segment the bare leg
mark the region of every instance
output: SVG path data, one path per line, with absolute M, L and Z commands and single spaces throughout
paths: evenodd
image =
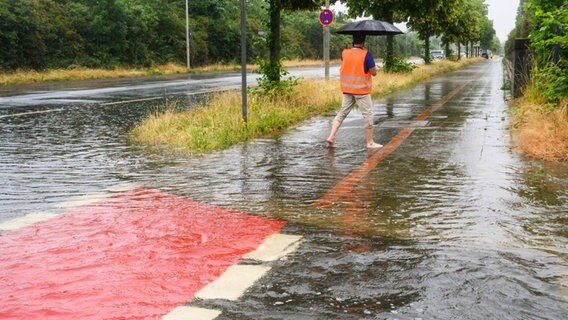
M 347 116 L 350 112 L 356 102 L 355 96 L 350 94 L 343 94 L 342 99 L 342 105 L 340 110 L 334 119 L 332 123 L 332 127 L 329 135 L 326 140 L 328 147 L 333 148 L 335 147 L 335 141 L 337 132 L 343 121 Z
M 366 147 L 370 149 L 374 149 L 383 147 L 383 145 L 376 143 L 373 138 L 373 133 L 374 131 L 372 127 L 367 127 L 369 128 L 365 128 L 365 134 L 367 142 L 367 143 Z
M 328 147 L 333 148 L 335 147 L 335 141 L 337 132 L 341 124 L 339 121 L 334 120 L 332 124 L 331 132 L 326 140 Z

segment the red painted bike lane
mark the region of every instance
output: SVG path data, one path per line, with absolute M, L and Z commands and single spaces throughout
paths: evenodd
M 218 277 L 245 254 L 256 249 L 265 238 L 281 229 L 285 222 L 202 204 L 185 198 L 150 189 L 135 189 L 94 204 L 75 208 L 51 220 L 0 235 L 0 298 L 0 319 L 158 319 L 171 310 L 192 300 L 196 292 Z

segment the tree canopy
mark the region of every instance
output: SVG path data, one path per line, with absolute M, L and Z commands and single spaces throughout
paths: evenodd
M 0 0 L 0 70 L 93 67 L 113 68 L 117 66 L 136 67 L 149 67 L 170 62 L 184 63 L 186 51 L 185 28 L 185 2 L 176 0 Z M 349 9 L 348 13 L 337 12 L 332 30 L 347 22 L 347 18 L 362 15 L 369 15 L 377 19 L 398 22 L 407 21 L 411 31 L 416 32 L 427 43 L 431 36 L 442 36 L 442 40 L 447 43 L 480 41 L 484 45 L 493 40 L 492 26 L 486 15 L 485 0 L 344 0 Z M 323 1 L 303 0 L 247 0 L 247 50 L 249 63 L 264 58 L 275 64 L 282 58 L 293 59 L 323 59 L 323 30 L 317 17 Z M 240 10 L 238 0 L 201 0 L 189 2 L 189 26 L 191 30 L 190 50 L 192 66 L 240 61 Z M 420 43 L 415 34 L 411 32 L 390 40 L 383 37 L 373 37 L 367 41 L 375 56 L 388 58 L 391 53 L 406 55 L 419 55 Z M 350 44 L 351 38 L 332 34 L 330 58 L 339 58 L 342 50 Z M 428 50 L 422 47 L 422 54 L 427 56 Z

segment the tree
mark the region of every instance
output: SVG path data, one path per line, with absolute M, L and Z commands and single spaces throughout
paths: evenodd
M 269 56 L 269 61 L 266 72 L 267 79 L 271 82 L 279 82 L 282 74 L 282 68 L 280 60 L 281 58 L 281 14 L 283 10 L 290 10 L 290 11 L 314 9 L 320 7 L 312 0 L 269 0 L 269 25 L 270 33 L 268 38 Z
M 445 49 L 445 57 L 449 59 L 452 55 L 450 48 L 451 43 L 459 43 L 460 38 L 463 34 L 468 26 L 464 25 L 466 18 L 471 13 L 463 11 L 465 3 L 470 1 L 466 0 L 457 0 L 450 6 L 444 6 L 440 15 L 441 20 L 441 24 L 443 27 L 443 33 L 441 39 Z M 457 57 L 460 58 L 460 49 L 458 44 L 458 52 Z
M 426 64 L 431 63 L 430 48 L 430 37 L 440 35 L 443 30 L 439 17 L 445 3 L 450 1 L 442 0 L 416 0 L 408 3 L 409 13 L 409 20 L 407 25 L 413 30 L 416 31 L 424 42 L 424 55 L 423 57 Z
M 493 41 L 496 35 L 496 33 L 493 27 L 493 21 L 489 20 L 485 15 L 484 17 L 481 24 L 481 30 L 479 38 L 480 43 L 480 47 L 484 49 L 490 49 L 493 45 Z

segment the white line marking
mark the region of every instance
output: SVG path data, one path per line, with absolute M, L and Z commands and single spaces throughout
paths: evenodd
M 221 311 L 217 310 L 208 309 L 193 307 L 181 306 L 174 309 L 169 313 L 162 317 L 162 320 L 213 320 L 221 314 Z
M 140 186 L 139 185 L 134 183 L 122 183 L 112 186 L 108 187 L 104 189 L 106 191 L 115 192 L 115 193 L 128 191 L 136 188 Z
M 51 219 L 57 216 L 56 214 L 45 212 L 36 212 L 38 213 L 33 213 L 7 221 L 0 223 L 0 230 L 8 231 L 15 230 L 35 224 L 44 221 Z
M 285 256 L 297 249 L 301 242 L 302 237 L 295 235 L 289 235 L 277 233 L 268 237 L 256 250 L 251 252 L 244 256 L 244 258 L 252 259 L 264 262 L 268 262 L 273 261 L 280 259 Z
M 199 291 L 196 295 L 197 298 L 206 299 L 225 299 L 235 301 L 239 299 L 243 293 L 268 271 L 270 270 L 270 266 L 258 265 L 233 265 L 226 270 L 220 277 Z
M 115 105 L 119 104 L 123 104 L 135 102 L 151 101 L 152 100 L 165 99 L 162 97 L 154 97 L 152 98 L 136 99 L 132 100 L 120 101 L 116 102 L 104 103 L 99 104 L 99 105 L 104 106 Z
M 112 196 L 116 193 L 124 192 L 135 188 L 138 186 L 135 184 L 127 183 L 123 183 L 108 187 L 102 190 L 107 192 L 101 192 L 79 196 L 70 198 L 70 200 L 55 205 L 55 207 L 60 208 L 64 208 L 69 209 L 74 208 L 80 206 L 91 204 Z
M 99 193 L 75 197 L 68 201 L 57 204 L 55 207 L 60 208 L 65 208 L 70 209 L 79 206 L 94 203 L 109 197 L 116 193 L 128 191 L 138 187 L 138 185 L 131 183 L 122 183 L 124 184 L 119 184 L 103 189 L 109 193 Z M 58 214 L 46 212 L 38 212 L 36 213 L 31 213 L 24 216 L 5 221 L 0 223 L 0 230 L 5 231 L 9 231 L 18 229 L 49 220 L 59 215 Z
M 0 118 L 7 118 L 21 116 L 29 115 L 34 114 L 41 114 L 45 113 L 58 112 L 64 110 L 62 109 L 51 109 L 49 110 L 37 111 L 21 113 L 5 115 L 0 116 Z
M 230 87 L 226 87 L 215 89 L 205 90 L 187 93 L 186 92 L 186 96 L 190 96 L 197 95 L 212 93 L 219 93 L 228 91 L 232 91 L 236 90 L 240 88 L 240 86 L 228 86 Z
M 77 207 L 94 203 L 104 199 L 110 196 L 112 194 L 100 193 L 95 193 L 97 194 L 92 194 L 74 197 L 72 198 L 68 201 L 57 204 L 56 207 L 61 208 L 65 208 L 69 209 Z

